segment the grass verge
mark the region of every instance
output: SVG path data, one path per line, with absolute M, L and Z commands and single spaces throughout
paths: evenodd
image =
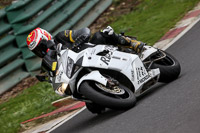
M 41 83 L 41 82 L 25 90 L 20 94 L 14 98 L 11 99 L 7 102 L 0 104 L 0 129 L 1 133 L 14 133 L 19 131 L 20 127 L 20 123 L 28 119 L 30 119 L 45 113 L 53 111 L 55 109 L 51 104 L 51 102 L 60 98 L 60 97 L 56 95 L 51 87 L 48 83 Z
M 138 7 L 133 11 L 130 13 L 117 18 L 114 18 L 114 22 L 111 25 L 114 29 L 117 32 L 124 31 L 126 35 L 130 35 L 137 36 L 139 41 L 140 40 L 149 44 L 147 45 L 152 45 L 157 41 L 170 29 L 183 17 L 185 13 L 192 9 L 199 1 L 200 0 L 142 0 Z
M 116 32 L 125 31 L 127 35 L 132 35 L 137 36 L 140 41 L 146 42 L 150 45 L 152 45 L 157 41 L 171 28 L 182 18 L 184 14 L 195 6 L 199 0 L 142 0 L 138 7 L 134 11 L 130 13 L 116 18 L 111 18 L 114 22 L 110 24 Z M 20 127 L 20 123 L 26 120 L 51 111 L 54 110 L 50 103 L 55 100 L 60 98 L 53 93 L 53 90 L 48 83 L 39 83 L 34 86 L 27 89 L 21 94 L 0 105 L 0 129 L 1 133 L 9 133 L 18 132 Z M 120 0 L 114 0 L 118 2 Z

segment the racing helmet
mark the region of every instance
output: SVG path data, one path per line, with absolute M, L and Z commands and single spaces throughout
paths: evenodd
M 28 35 L 27 40 L 27 44 L 29 49 L 38 56 L 42 58 L 45 56 L 49 49 L 47 45 L 47 41 L 52 39 L 52 37 L 50 33 L 45 30 L 41 28 L 37 28 L 35 29 Z

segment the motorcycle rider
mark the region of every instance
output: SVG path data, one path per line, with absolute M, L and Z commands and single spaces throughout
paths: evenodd
M 56 34 L 54 38 L 53 38 L 51 34 L 45 30 L 41 28 L 37 28 L 32 31 L 28 36 L 27 39 L 27 43 L 29 50 L 30 50 L 35 54 L 41 58 L 43 58 L 42 63 L 42 68 L 45 70 L 42 72 L 47 71 L 48 73 L 51 77 L 55 76 L 57 64 L 57 57 L 56 50 L 55 50 L 58 43 L 62 43 L 62 49 L 69 48 L 73 50 L 79 46 L 81 46 L 83 43 L 90 42 L 94 44 L 103 44 L 114 45 L 118 44 L 124 46 L 131 46 L 134 51 L 138 54 L 142 52 L 145 43 L 138 41 L 137 40 L 121 34 L 116 34 L 112 28 L 113 27 L 108 26 L 108 27 L 102 30 L 95 33 L 91 39 L 90 40 L 91 35 L 90 30 L 89 28 L 84 28 L 77 30 L 65 30 L 60 32 Z M 60 90 L 61 88 L 57 89 L 59 90 L 55 90 L 59 95 L 63 95 L 65 94 L 64 90 Z M 41 81 L 43 81 L 44 76 L 37 76 L 37 78 Z

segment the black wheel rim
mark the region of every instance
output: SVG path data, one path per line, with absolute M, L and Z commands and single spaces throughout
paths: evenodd
M 164 65 L 167 66 L 173 66 L 175 63 L 173 59 L 168 56 L 166 56 L 166 57 L 156 62 L 156 64 Z

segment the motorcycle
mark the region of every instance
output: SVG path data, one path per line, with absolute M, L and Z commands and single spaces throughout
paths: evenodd
M 178 78 L 181 68 L 179 63 L 173 56 L 166 52 L 156 48 L 149 46 L 144 46 L 144 51 L 139 55 L 135 54 L 134 51 L 128 48 L 129 52 L 125 52 L 118 47 L 109 45 L 94 45 L 90 43 L 84 43 L 85 48 L 79 52 L 75 52 L 69 49 L 61 50 L 62 44 L 58 44 L 57 52 L 59 53 L 57 57 L 58 67 L 55 77 L 51 77 L 52 84 L 54 89 L 60 87 L 65 90 L 65 94 L 69 95 L 78 100 L 85 101 L 87 107 L 90 112 L 99 114 L 103 112 L 107 108 L 119 110 L 123 110 L 128 109 L 132 107 L 136 104 L 136 97 L 140 95 L 146 91 L 157 82 L 161 82 L 168 83 Z

